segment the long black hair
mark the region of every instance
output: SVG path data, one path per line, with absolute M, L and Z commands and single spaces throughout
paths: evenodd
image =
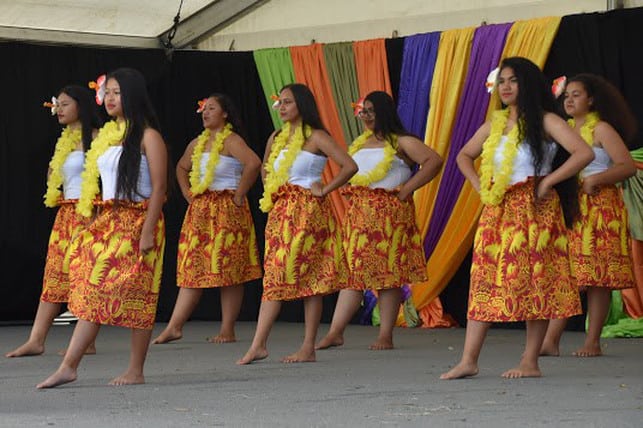
M 137 190 L 141 158 L 141 142 L 146 128 L 160 129 L 157 117 L 147 92 L 145 79 L 139 71 L 129 68 L 121 68 L 107 74 L 107 80 L 114 79 L 119 83 L 122 113 L 127 125 L 125 136 L 122 145 L 122 153 L 119 161 L 116 194 L 118 198 L 133 200 L 135 195 L 139 196 Z
M 631 148 L 637 133 L 637 122 L 634 115 L 619 90 L 612 84 L 601 76 L 587 73 L 583 73 L 575 76 L 568 80 L 568 84 L 572 82 L 578 82 L 583 86 L 588 96 L 593 99 L 589 110 L 597 112 L 602 120 L 610 124 L 622 138 L 628 148 Z
M 518 82 L 517 112 L 520 140 L 529 145 L 532 155 L 535 175 L 534 186 L 535 193 L 542 178 L 541 174 L 546 154 L 546 147 L 544 143 L 550 138 L 546 133 L 544 127 L 544 113 L 556 111 L 555 100 L 551 90 L 551 86 L 542 72 L 532 61 L 521 57 L 508 57 L 501 62 L 500 70 L 511 67 Z M 571 227 L 579 212 L 578 195 L 578 179 L 574 176 L 561 182 L 554 186 L 560 198 L 566 226 Z M 551 168 L 555 169 L 566 161 L 570 155 L 564 148 L 557 143 L 557 150 Z
M 302 127 L 310 126 L 313 129 L 319 129 L 327 132 L 322 122 L 314 96 L 310 90 L 306 85 L 298 83 L 293 83 L 284 86 L 280 91 L 280 93 L 288 88 L 292 93 L 300 115 L 302 119 Z
M 67 85 L 60 90 L 58 94 L 65 94 L 74 100 L 77 104 L 78 118 L 81 124 L 82 142 L 84 152 L 89 150 L 93 137 L 93 130 L 102 127 L 103 122 L 99 115 L 93 93 L 87 88 L 76 85 Z
M 381 91 L 373 91 L 366 96 L 364 100 L 372 103 L 375 115 L 374 118 L 374 134 L 388 141 L 397 150 L 398 148 L 394 138 L 391 137 L 395 135 L 402 136 L 412 136 L 419 139 L 418 137 L 408 132 L 402 123 L 397 111 L 394 100 L 388 93 Z
M 223 111 L 227 114 L 226 121 L 231 124 L 234 131 L 236 133 L 245 141 L 247 136 L 241 117 L 237 109 L 235 104 L 230 96 L 222 93 L 213 93 L 207 98 L 214 98 L 220 106 Z

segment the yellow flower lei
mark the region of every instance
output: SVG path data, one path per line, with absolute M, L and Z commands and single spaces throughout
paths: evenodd
M 513 170 L 513 163 L 518 150 L 519 128 L 517 123 L 507 135 L 508 138 L 504 146 L 502 163 L 497 171 L 494 166 L 494 157 L 506 125 L 509 113 L 509 109 L 494 111 L 492 119 L 490 133 L 483 145 L 481 166 L 480 169 L 480 193 L 481 201 L 487 205 L 497 205 L 502 201 L 510 180 Z
M 195 145 L 191 159 L 192 163 L 192 168 L 190 172 L 190 190 L 193 195 L 197 195 L 203 193 L 213 181 L 215 174 L 215 169 L 219 162 L 221 152 L 224 146 L 225 139 L 232 134 L 232 125 L 228 123 L 217 133 L 211 147 L 210 154 L 206 167 L 206 171 L 202 181 L 200 178 L 200 169 L 201 161 L 206 143 L 210 139 L 211 131 L 207 128 L 200 134 Z
M 383 158 L 373 169 L 366 173 L 362 174 L 355 174 L 349 181 L 350 185 L 363 186 L 367 186 L 384 178 L 389 171 L 396 152 L 392 144 L 386 143 L 383 149 Z M 362 148 L 366 142 L 373 134 L 372 130 L 367 130 L 358 137 L 349 147 L 348 154 L 352 156 Z M 393 141 L 395 141 L 397 137 L 396 136 L 392 136 Z
M 595 112 L 591 112 L 587 114 L 585 122 L 580 129 L 580 134 L 582 138 L 590 147 L 593 146 L 594 134 L 594 130 L 596 125 L 600 120 L 599 114 Z M 568 120 L 568 124 L 573 128 L 575 128 L 575 120 L 572 118 Z
M 82 135 L 82 128 L 72 129 L 66 126 L 62 132 L 56 143 L 54 153 L 49 165 L 50 173 L 47 182 L 47 190 L 44 196 L 44 204 L 48 207 L 54 207 L 58 205 L 58 201 L 62 193 L 60 188 L 63 183 L 64 179 L 62 172 L 63 165 L 69 154 L 74 151 L 77 145 L 81 141 Z
M 92 142 L 91 148 L 86 155 L 84 170 L 82 174 L 81 194 L 77 206 L 77 211 L 82 215 L 86 217 L 91 217 L 93 210 L 93 202 L 96 196 L 99 192 L 99 179 L 100 173 L 98 167 L 98 159 L 109 147 L 121 144 L 127 127 L 125 122 L 110 121 L 101 128 L 97 136 Z
M 296 129 L 289 144 L 291 126 L 290 122 L 286 122 L 282 128 L 280 133 L 274 138 L 269 157 L 265 165 L 266 173 L 263 196 L 260 202 L 260 209 L 264 212 L 269 212 L 273 205 L 272 198 L 272 194 L 277 191 L 280 186 L 286 183 L 289 177 L 289 172 L 297 156 L 301 151 L 307 137 L 311 135 L 313 130 L 307 125 L 304 130 L 301 125 Z M 287 144 L 288 148 L 276 171 L 274 168 L 274 164 L 281 151 L 286 147 Z

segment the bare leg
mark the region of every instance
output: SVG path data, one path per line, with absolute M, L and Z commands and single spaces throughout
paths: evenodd
M 401 296 L 399 288 L 389 289 L 379 290 L 379 295 L 378 299 L 380 308 L 380 324 L 379 335 L 376 341 L 369 346 L 369 349 L 374 350 L 386 350 L 393 349 L 393 331 L 399 311 Z
M 236 342 L 236 339 L 234 327 L 240 311 L 244 294 L 244 287 L 242 283 L 237 285 L 229 286 L 220 288 L 222 319 L 220 331 L 218 335 L 210 337 L 207 340 L 212 343 L 227 343 Z
M 350 322 L 353 316 L 359 308 L 363 297 L 363 292 L 360 290 L 351 290 L 345 289 L 340 291 L 329 330 L 325 337 L 320 340 L 314 349 L 326 349 L 331 347 L 343 345 L 344 341 L 343 333 L 346 327 Z
M 323 301 L 322 296 L 312 296 L 304 298 L 305 322 L 305 335 L 304 340 L 299 350 L 293 354 L 284 357 L 281 361 L 285 363 L 308 362 L 316 362 L 315 347 L 315 342 L 318 328 L 320 323 L 323 306 Z
M 144 372 L 144 365 L 151 337 L 152 333 L 152 329 L 146 330 L 133 328 L 131 331 L 131 348 L 129 365 L 126 372 L 115 378 L 110 381 L 109 385 L 119 386 L 124 385 L 141 384 L 145 383 Z
M 609 308 L 611 297 L 611 289 L 602 287 L 588 287 L 587 292 L 588 308 L 587 313 L 589 320 L 589 324 L 585 341 L 582 347 L 575 351 L 573 355 L 581 357 L 588 357 L 601 356 L 602 354 L 600 343 L 600 337 L 602 330 Z
M 83 320 L 79 320 L 75 328 L 68 347 L 62 362 L 56 372 L 55 372 L 44 381 L 37 385 L 37 388 L 52 388 L 67 383 L 75 381 L 77 376 L 77 369 L 84 354 L 90 343 L 94 342 L 101 325 Z
M 40 301 L 29 338 L 25 343 L 14 350 L 5 354 L 6 358 L 39 355 L 43 353 L 45 349 L 44 345 L 46 337 L 55 317 L 60 313 L 61 303 L 53 303 Z
M 249 364 L 254 361 L 265 359 L 268 355 L 267 346 L 267 340 L 271 329 L 280 311 L 282 303 L 281 301 L 262 301 L 260 308 L 257 326 L 253 340 L 249 349 L 243 357 L 237 361 L 237 365 L 242 365 Z
M 509 370 L 503 373 L 501 377 L 510 378 L 539 377 L 542 375 L 538 365 L 538 359 L 545 335 L 547 330 L 548 320 L 534 320 L 530 321 L 526 321 L 526 342 L 525 349 L 518 367 Z
M 540 353 L 541 356 L 560 356 L 560 341 L 567 323 L 567 319 L 563 318 L 564 319 L 558 319 L 550 320 Z
M 182 329 L 197 305 L 203 293 L 203 289 L 199 288 L 180 288 L 170 321 L 164 330 L 158 337 L 154 339 L 152 343 L 157 344 L 165 344 L 182 338 Z
M 483 344 L 491 323 L 473 320 L 469 320 L 467 324 L 463 354 L 460 362 L 448 372 L 442 374 L 439 378 L 448 380 L 462 378 L 470 376 L 474 376 L 478 374 L 478 361 Z

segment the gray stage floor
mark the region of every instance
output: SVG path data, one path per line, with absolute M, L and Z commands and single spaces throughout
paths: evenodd
M 303 324 L 277 323 L 271 335 L 269 359 L 242 367 L 233 364 L 247 349 L 255 327 L 255 323 L 239 323 L 237 333 L 241 342 L 215 346 L 204 339 L 218 329 L 218 323 L 189 322 L 181 341 L 166 345 L 152 345 L 146 365 L 146 385 L 111 387 L 105 383 L 125 369 L 128 357 L 129 331 L 116 328 L 103 328 L 97 341 L 98 355 L 85 357 L 81 364 L 78 381 L 52 390 L 36 390 L 34 386 L 56 368 L 60 360 L 55 351 L 65 347 L 72 330 L 71 326 L 53 326 L 44 356 L 14 359 L 0 358 L 0 427 L 179 427 L 202 426 L 249 427 L 423 426 L 440 427 L 643 427 L 643 339 L 613 339 L 604 341 L 606 357 L 582 359 L 569 356 L 540 359 L 545 377 L 538 379 L 505 380 L 498 375 L 518 361 L 524 341 L 524 330 L 491 329 L 481 357 L 481 373 L 475 378 L 442 382 L 437 377 L 458 360 L 463 345 L 464 329 L 431 330 L 415 329 L 396 329 L 396 350 L 375 352 L 365 349 L 377 333 L 374 327 L 349 326 L 344 347 L 317 352 L 318 363 L 286 365 L 279 362 L 279 358 L 295 350 L 303 334 Z M 0 342 L 3 354 L 21 343 L 28 335 L 30 326 L 0 327 Z M 582 342 L 583 334 L 569 331 L 563 338 L 563 353 L 568 354 Z M 155 334 L 161 331 L 165 324 L 157 324 Z M 320 333 L 324 333 L 328 326 L 323 324 Z

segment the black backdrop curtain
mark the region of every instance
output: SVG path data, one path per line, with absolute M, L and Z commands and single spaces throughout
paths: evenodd
M 48 238 L 56 210 L 44 208 L 42 196 L 45 191 L 47 166 L 61 128 L 42 104 L 64 86 L 71 83 L 85 85 L 99 75 L 123 66 L 136 68 L 145 75 L 151 97 L 160 119 L 163 134 L 170 148 L 172 168 L 188 144 L 202 129 L 200 116 L 195 113 L 196 101 L 214 92 L 227 93 L 238 103 L 248 136 L 248 144 L 262 157 L 266 140 L 273 129 L 251 52 L 227 53 L 176 51 L 169 61 L 162 50 L 107 49 L 47 46 L 18 43 L 0 43 L 0 55 L 3 65 L 0 69 L 0 80 L 4 88 L 0 112 L 0 256 L 1 282 L 0 321 L 32 319 L 38 303 Z M 164 210 L 167 222 L 167 246 L 157 320 L 168 320 L 177 291 L 175 285 L 175 267 L 178 236 L 186 204 L 177 189 L 170 197 Z M 261 293 L 261 281 L 255 281 L 246 285 L 246 295 L 240 319 L 255 320 Z M 207 292 L 193 318 L 220 318 L 218 292 Z M 259 181 L 250 192 L 259 244 L 263 244 L 264 215 L 256 209 L 262 189 Z

